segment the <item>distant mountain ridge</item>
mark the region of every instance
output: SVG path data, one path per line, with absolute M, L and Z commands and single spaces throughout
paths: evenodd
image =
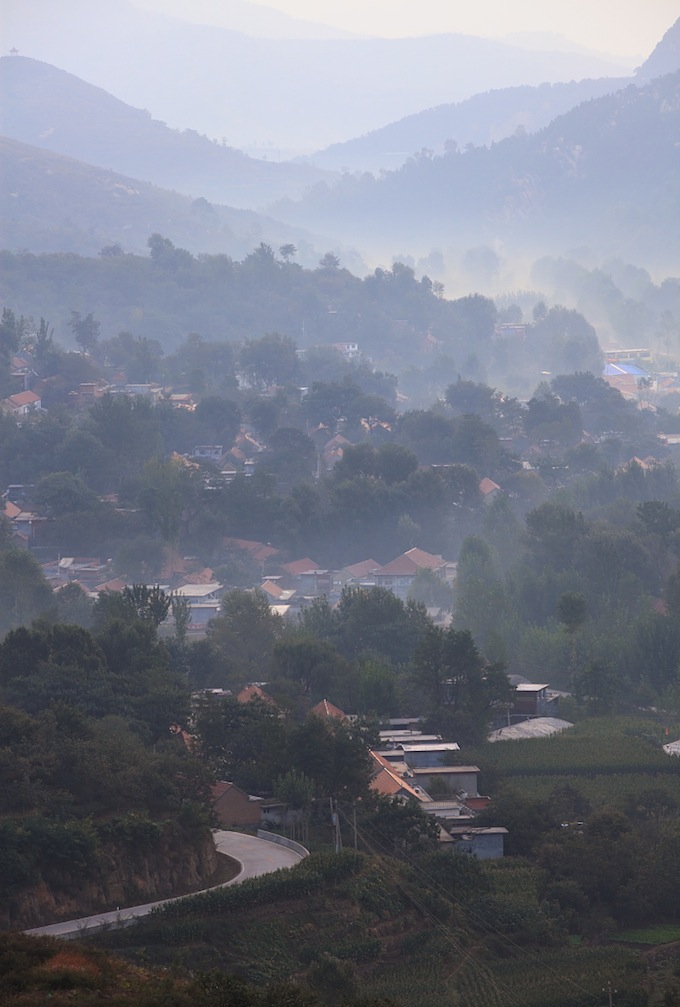
M 247 2 L 247 0 L 219 0 L 219 8 L 208 0 L 193 0 L 191 11 L 191 19 L 193 23 L 221 26 L 253 36 L 263 38 L 288 38 L 299 39 L 348 38 L 357 37 L 355 33 L 343 30 L 324 24 L 294 17 L 268 5 Z M 187 20 L 183 5 L 172 0 L 164 0 L 163 10 L 165 14 Z M 152 10 L 154 5 L 149 5 L 140 0 L 133 0 L 134 6 L 144 10 Z
M 395 170 L 410 156 L 426 148 L 438 154 L 443 153 L 447 141 L 455 141 L 461 148 L 469 144 L 488 145 L 510 136 L 516 131 L 535 132 L 583 101 L 613 93 L 632 82 L 640 84 L 680 69 L 680 17 L 668 30 L 650 55 L 632 76 L 612 77 L 498 89 L 477 94 L 462 102 L 445 104 L 418 112 L 356 138 L 333 145 L 307 158 L 306 162 L 332 170 Z
M 621 74 L 621 67 L 577 54 L 531 52 L 482 38 L 454 35 L 391 39 L 272 40 L 256 38 L 225 29 L 196 25 L 136 9 L 128 0 L 59 0 L 5 0 L 1 26 L 7 50 L 14 45 L 20 53 L 64 68 L 136 107 L 144 107 L 174 127 L 190 127 L 246 150 L 264 142 L 281 149 L 314 150 L 443 102 L 458 101 L 491 88 Z
M 486 243 L 516 252 L 547 254 L 575 247 L 590 247 L 594 253 L 658 265 L 672 272 L 680 271 L 680 191 L 678 165 L 680 142 L 680 74 L 680 70 L 641 87 L 631 84 L 617 93 L 590 100 L 561 116 L 535 135 L 510 137 L 491 147 L 417 158 L 377 181 L 370 176 L 344 178 L 335 188 L 316 187 L 301 203 L 276 205 L 271 211 L 282 219 L 352 237 L 364 252 L 383 255 L 405 247 L 412 255 L 428 253 L 433 247 L 468 248 Z
M 409 157 L 419 153 L 424 147 L 440 155 L 453 140 L 461 149 L 469 144 L 481 146 L 497 142 L 517 132 L 534 132 L 583 101 L 616 91 L 629 82 L 630 78 L 602 78 L 595 80 L 587 80 L 500 89 L 475 95 L 463 102 L 446 104 L 417 113 L 352 140 L 330 146 L 306 159 L 307 163 L 331 170 L 351 170 L 374 171 L 396 169 Z
M 19 55 L 0 57 L 0 134 L 136 178 L 147 179 L 160 186 L 198 197 L 240 208 L 255 208 L 286 195 L 300 197 L 308 186 L 325 177 L 325 173 L 311 166 L 255 160 L 235 149 L 217 144 L 193 130 L 179 132 L 150 117 L 149 112 L 133 108 L 103 90 L 51 65 Z
M 96 255 L 104 247 L 120 245 L 123 250 L 146 254 L 148 236 L 158 232 L 178 246 L 194 253 L 224 253 L 239 260 L 261 242 L 270 243 L 275 250 L 282 244 L 294 243 L 298 250 L 297 258 L 304 265 L 315 266 L 326 250 L 339 247 L 330 239 L 316 238 L 302 228 L 284 224 L 257 213 L 212 204 L 203 198 L 193 199 L 125 176 L 0 136 L 0 155 L 3 165 L 3 183 L 0 189 L 0 229 L 4 248 L 34 252 L 72 252 L 88 256 Z M 359 270 L 364 264 L 348 250 L 342 250 L 342 256 L 349 266 Z

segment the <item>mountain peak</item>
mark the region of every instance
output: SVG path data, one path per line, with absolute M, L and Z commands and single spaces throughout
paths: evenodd
M 647 59 L 636 71 L 636 75 L 644 80 L 650 80 L 663 75 L 677 71 L 680 67 L 680 17 L 675 22 L 666 32 Z

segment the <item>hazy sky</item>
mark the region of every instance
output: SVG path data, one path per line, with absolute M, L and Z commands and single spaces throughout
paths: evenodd
M 561 34 L 580 44 L 600 51 L 630 56 L 647 56 L 658 40 L 680 14 L 679 0 L 269 0 L 265 5 L 304 19 L 328 24 L 359 33 L 391 36 L 447 32 L 460 32 L 498 38 L 512 32 L 539 31 Z M 207 12 L 213 13 L 213 23 L 225 23 L 219 8 L 226 6 L 219 0 L 133 0 L 138 6 L 183 16 L 190 21 L 200 12 L 203 21 Z

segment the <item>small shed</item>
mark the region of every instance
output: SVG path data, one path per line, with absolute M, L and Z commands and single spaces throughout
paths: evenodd
M 456 826 L 446 829 L 454 841 L 453 850 L 468 853 L 480 859 L 497 859 L 504 857 L 504 836 L 509 833 L 505 827 L 471 828 L 467 826 Z
M 403 753 L 403 760 L 411 767 L 434 767 L 443 765 L 444 759 L 452 753 L 460 750 L 460 746 L 454 742 L 447 743 L 440 741 L 426 744 L 420 744 L 400 743 L 399 748 Z
M 261 798 L 248 795 L 233 783 L 222 781 L 212 787 L 213 808 L 220 825 L 227 828 L 250 826 L 259 826 L 261 821 Z
M 428 791 L 432 787 L 435 780 L 440 781 L 448 791 L 476 796 L 478 792 L 477 778 L 480 771 L 477 766 L 437 766 L 414 768 L 411 771 L 414 780 Z

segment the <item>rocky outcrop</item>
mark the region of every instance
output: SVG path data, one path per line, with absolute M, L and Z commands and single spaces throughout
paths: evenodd
M 100 850 L 95 866 L 86 872 L 63 865 L 56 869 L 52 863 L 42 872 L 42 876 L 13 894 L 0 908 L 0 929 L 26 929 L 126 906 L 135 905 L 183 894 L 208 886 L 217 869 L 217 859 L 212 834 L 208 828 L 188 831 L 173 823 L 165 823 L 156 839 L 140 846 L 112 841 Z

